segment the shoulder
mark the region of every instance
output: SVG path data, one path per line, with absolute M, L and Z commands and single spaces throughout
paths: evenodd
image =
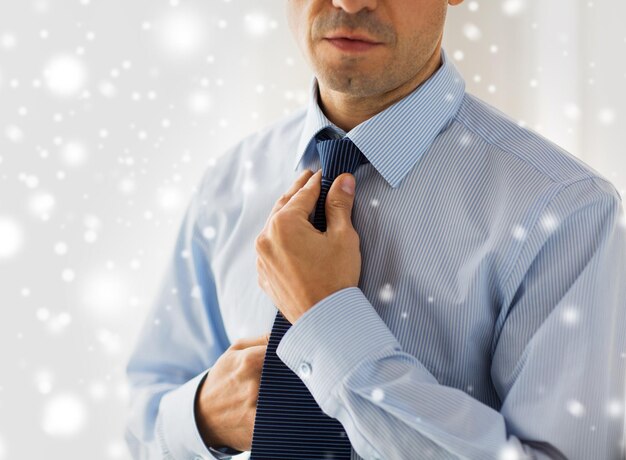
M 266 162 L 271 160 L 270 156 L 274 155 L 278 156 L 283 152 L 277 152 L 281 147 L 296 145 L 300 136 L 306 114 L 306 108 L 301 108 L 253 133 L 247 135 L 236 141 L 232 146 L 213 158 L 209 160 L 200 183 L 200 193 L 204 196 L 214 194 L 225 188 L 233 189 L 235 185 L 240 185 L 246 171 L 264 157 Z
M 455 119 L 459 123 L 475 137 L 492 147 L 500 155 L 507 156 L 511 160 L 522 164 L 541 178 L 551 182 L 565 186 L 581 180 L 592 179 L 609 183 L 607 179 L 585 162 L 538 133 L 520 124 L 504 113 L 475 96 L 466 93 Z
M 600 222 L 616 221 L 622 209 L 622 197 L 612 182 L 585 162 L 534 131 L 521 125 L 507 115 L 476 97 L 466 93 L 453 123 L 457 123 L 457 135 L 471 142 L 472 148 L 466 149 L 470 161 L 480 161 L 497 184 L 498 195 L 510 212 L 523 214 L 517 218 L 524 224 L 524 228 L 553 229 L 551 223 L 563 220 L 570 216 L 583 215 L 587 221 Z

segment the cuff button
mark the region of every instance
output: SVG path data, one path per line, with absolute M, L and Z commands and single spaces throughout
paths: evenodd
M 305 379 L 311 376 L 312 370 L 310 363 L 306 362 L 302 362 L 299 367 L 299 373 L 300 377 Z

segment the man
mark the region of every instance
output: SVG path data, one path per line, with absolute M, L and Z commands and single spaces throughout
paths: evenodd
M 135 458 L 223 458 L 252 448 L 252 458 L 331 458 L 332 453 L 292 438 L 293 453 L 279 453 L 285 434 L 271 425 L 302 411 L 290 384 L 275 393 L 277 405 L 285 398 L 296 410 L 276 410 L 264 403 L 278 362 L 296 377 L 351 451 L 351 458 L 411 459 L 432 458 L 511 459 L 531 458 L 612 459 L 621 456 L 626 345 L 626 242 L 620 196 L 611 184 L 585 164 L 464 91 L 464 82 L 440 46 L 447 7 L 461 0 L 288 0 L 289 25 L 316 75 L 308 108 L 239 143 L 207 171 L 186 213 L 168 275 L 127 367 L 132 388 L 127 440 Z M 323 146 L 329 140 L 355 146 L 356 169 L 337 175 L 329 190 Z M 311 224 L 325 214 L 325 229 Z M 281 318 L 289 327 L 277 332 Z M 271 414 L 270 429 L 262 430 Z

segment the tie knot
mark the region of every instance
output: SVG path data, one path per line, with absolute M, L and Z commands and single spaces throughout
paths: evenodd
M 336 177 L 347 172 L 353 175 L 359 165 L 369 162 L 366 158 L 354 143 L 349 138 L 345 137 L 340 139 L 318 140 L 316 145 L 319 156 L 322 169 L 322 178 L 332 182 Z

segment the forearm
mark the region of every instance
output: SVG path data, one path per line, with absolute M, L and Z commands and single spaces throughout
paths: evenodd
M 547 432 L 545 438 L 525 441 L 507 428 L 508 422 L 502 414 L 459 389 L 441 385 L 417 358 L 402 351 L 401 347 L 358 288 L 350 288 L 331 295 L 308 312 L 287 332 L 278 349 L 278 356 L 297 374 L 302 363 L 307 361 L 312 369 L 308 376 L 301 377 L 324 412 L 342 422 L 355 450 L 364 458 L 386 458 L 413 459 L 416 452 L 433 452 L 445 458 L 498 459 L 505 453 L 515 458 L 555 458 L 559 449 L 546 440 L 554 439 L 560 442 L 578 442 L 566 430 Z M 540 417 L 539 412 L 527 417 Z M 342 315 L 335 314 L 340 308 Z

